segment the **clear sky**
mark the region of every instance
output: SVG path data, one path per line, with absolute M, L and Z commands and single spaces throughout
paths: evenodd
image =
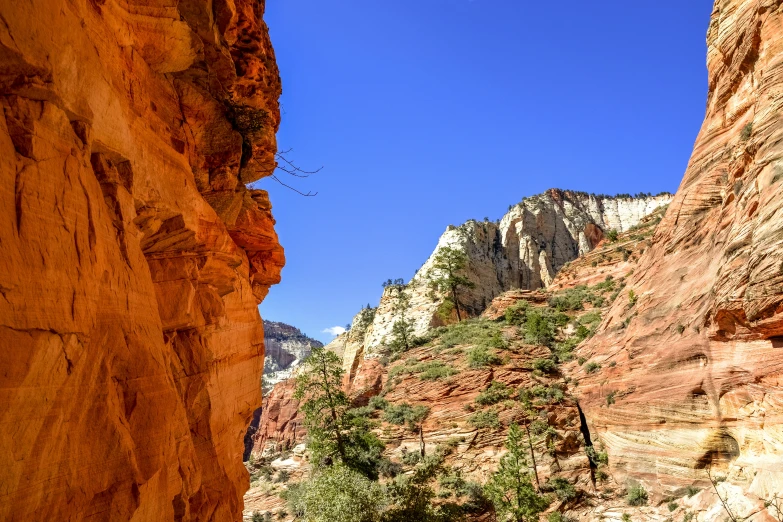
M 658 0 L 652 3 L 615 0 L 546 2 L 518 0 L 267 0 L 267 18 L 283 82 L 283 117 L 278 139 L 281 149 L 294 148 L 289 156 L 304 168 L 325 167 L 308 180 L 284 179 L 303 191 L 318 191 L 318 196 L 306 199 L 266 179 L 256 185 L 270 191 L 279 235 L 288 257 L 281 284 L 274 287 L 260 307 L 263 318 L 286 322 L 325 342 L 332 338 L 321 330 L 348 323 L 364 304 L 377 305 L 384 279 L 409 278 L 428 256 L 447 225 L 485 217 L 495 220 L 521 198 L 555 187 L 601 193 L 674 192 L 680 181 L 704 114 L 707 87 L 705 40 L 712 0 Z

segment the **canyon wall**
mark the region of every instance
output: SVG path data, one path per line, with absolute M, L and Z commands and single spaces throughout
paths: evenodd
M 294 370 L 298 367 L 302 360 L 310 355 L 312 348 L 324 346 L 321 342 L 305 335 L 297 328 L 284 323 L 264 320 L 264 334 L 265 350 L 263 391 L 265 395 L 277 383 L 289 378 Z
M 428 275 L 432 269 L 436 253 L 445 246 L 465 252 L 468 262 L 464 273 L 475 287 L 460 289 L 460 303 L 472 317 L 481 314 L 496 296 L 510 289 L 536 290 L 550 284 L 561 267 L 593 249 L 609 230 L 624 232 L 637 225 L 643 218 L 671 201 L 671 194 L 638 197 L 624 196 L 610 197 L 557 189 L 551 189 L 542 194 L 526 198 L 513 207 L 497 222 L 480 222 L 472 220 L 458 227 L 450 226 L 440 238 L 433 253 L 407 285 L 411 303 L 406 313 L 416 335 L 422 335 L 431 327 L 444 323 L 437 311 L 444 299 L 430 289 Z M 348 373 L 357 364 L 355 354 L 362 349 L 367 355 L 386 344 L 391 335 L 392 327 L 397 319 L 394 312 L 394 290 L 389 288 L 384 293 L 371 323 L 363 334 L 353 333 L 354 340 L 346 343 L 345 369 Z M 362 343 L 355 342 L 361 336 Z
M 624 293 L 615 302 L 597 335 L 580 348 L 580 355 L 604 367 L 590 376 L 575 366 L 571 371 L 579 380 L 579 400 L 594 438 L 604 442 L 615 478 L 641 481 L 657 500 L 694 482 L 710 489 L 707 473 L 729 478 L 718 487 L 738 505 L 746 495 L 748 501 L 766 498 L 783 491 L 783 208 L 783 21 L 783 1 L 717 0 L 707 34 L 709 89 L 706 116 L 682 183 L 654 237 L 651 248 L 646 250 Z M 724 513 L 715 498 L 715 519 Z M 606 397 L 611 393 L 616 402 L 610 406 Z
M 198 1 L 35 0 L 0 4 L 0 262 L 0 520 L 239 520 L 248 479 L 241 461 L 243 435 L 260 399 L 259 377 L 263 366 L 263 327 L 256 307 L 279 277 L 284 260 L 266 192 L 245 187 L 274 170 L 281 84 L 263 15 L 264 1 L 230 0 Z

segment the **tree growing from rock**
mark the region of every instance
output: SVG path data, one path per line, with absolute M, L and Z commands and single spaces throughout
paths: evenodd
M 529 446 L 525 441 L 522 429 L 517 424 L 512 424 L 509 429 L 508 437 L 505 446 L 508 452 L 501 460 L 498 470 L 491 477 L 485 488 L 487 496 L 493 503 L 500 520 L 515 522 L 530 522 L 538 520 L 538 515 L 548 507 L 550 500 L 545 496 L 539 494 L 531 481 L 530 467 L 526 457 Z
M 372 479 L 377 479 L 377 466 L 381 459 L 383 444 L 369 429 L 366 419 L 352 410 L 349 399 L 342 388 L 343 372 L 340 359 L 332 352 L 321 347 L 314 348 L 310 356 L 304 361 L 302 371 L 296 379 L 296 387 L 294 398 L 300 401 L 300 408 L 304 415 L 304 423 L 308 432 L 308 447 L 314 467 L 318 468 L 329 467 L 336 461 Z
M 402 352 L 410 349 L 413 338 L 413 322 L 409 320 L 407 315 L 410 304 L 410 298 L 407 287 L 404 283 L 402 279 L 393 280 L 388 280 L 384 285 L 393 300 L 392 310 L 395 319 L 392 328 L 392 332 L 390 346 L 394 352 Z
M 436 253 L 433 260 L 433 265 L 427 276 L 431 286 L 445 295 L 447 304 L 453 306 L 456 311 L 458 321 L 462 320 L 462 310 L 459 293 L 462 288 L 471 288 L 476 285 L 461 273 L 467 265 L 468 261 L 466 253 L 453 247 L 442 247 Z

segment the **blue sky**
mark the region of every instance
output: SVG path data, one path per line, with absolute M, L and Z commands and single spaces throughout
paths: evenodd
M 602 193 L 674 191 L 679 184 L 704 113 L 707 86 L 705 37 L 712 6 L 712 0 L 632 2 L 618 0 L 541 2 L 522 0 L 268 0 L 266 14 L 283 82 L 283 118 L 278 140 L 281 149 L 294 148 L 289 157 L 305 168 L 325 167 L 310 180 L 284 179 L 303 191 L 318 191 L 317 197 L 304 198 L 266 179 L 256 185 L 270 191 L 279 235 L 288 257 L 281 284 L 274 287 L 260 307 L 263 318 L 286 322 L 325 342 L 332 338 L 321 330 L 348 323 L 363 304 L 377 305 L 384 279 L 410 278 L 431 252 L 447 225 L 485 217 L 496 219 L 521 198 L 555 187 Z

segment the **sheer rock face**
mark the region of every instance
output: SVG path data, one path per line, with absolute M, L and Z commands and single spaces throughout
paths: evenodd
M 274 163 L 280 81 L 263 17 L 263 2 L 141 2 L 36 0 L 0 4 L 0 205 L 0 346 L 0 520 L 238 520 L 248 476 L 241 462 L 243 434 L 260 399 L 259 378 L 263 364 L 263 330 L 256 306 L 278 279 L 284 260 L 266 192 L 246 189 L 245 184 L 270 173 Z
M 708 33 L 709 92 L 706 116 L 684 179 L 628 287 L 639 301 L 631 303 L 628 295 L 619 296 L 597 335 L 581 348 L 581 355 L 604 365 L 604 370 L 592 375 L 578 374 L 580 401 L 591 430 L 606 445 L 616 478 L 627 476 L 641 482 L 659 498 L 697 480 L 706 482 L 706 468 L 727 476 L 745 494 L 768 498 L 783 490 L 783 272 L 781 254 L 783 250 L 783 119 L 783 1 L 719 0 L 715 5 Z M 617 403 L 607 408 L 605 396 L 615 391 Z M 627 329 L 621 325 L 631 315 Z
M 513 289 L 534 290 L 550 284 L 561 267 L 593 249 L 609 230 L 626 231 L 639 223 L 641 219 L 671 201 L 670 195 L 634 198 L 630 197 L 603 197 L 552 188 L 543 194 L 527 198 L 512 208 L 498 223 L 470 221 L 458 227 L 450 226 L 440 239 L 433 253 L 409 283 L 410 306 L 406 318 L 412 322 L 415 334 L 421 335 L 433 326 L 449 322 L 452 318 L 440 318 L 438 311 L 443 299 L 429 288 L 428 275 L 432 269 L 435 256 L 440 249 L 448 246 L 465 252 L 468 260 L 465 274 L 476 286 L 460 290 L 459 298 L 468 315 L 476 316 L 486 309 L 493 299 L 505 291 Z M 394 312 L 394 290 L 386 289 L 372 323 L 363 335 L 363 353 L 369 356 L 390 338 L 393 324 L 397 319 Z M 348 354 L 344 359 L 347 371 L 356 364 Z
M 264 393 L 270 390 L 277 383 L 290 377 L 292 373 L 299 365 L 303 359 L 309 356 L 313 347 L 323 347 L 322 343 L 303 334 L 299 329 L 284 323 L 264 320 L 265 353 L 264 366 Z

